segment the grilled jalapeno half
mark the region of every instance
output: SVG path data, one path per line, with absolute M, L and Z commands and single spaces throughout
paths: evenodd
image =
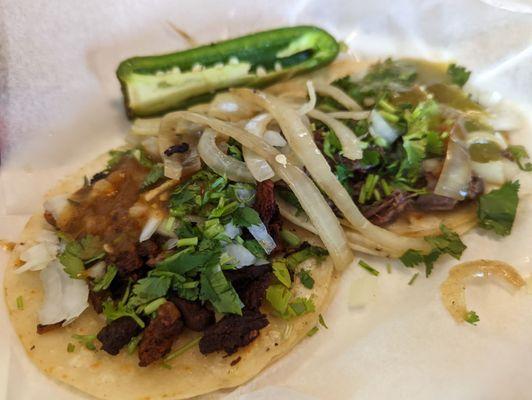
M 332 61 L 339 51 L 339 45 L 333 37 L 322 29 L 311 26 L 298 26 L 261 32 L 184 51 L 162 55 L 129 58 L 121 63 L 117 71 L 117 76 L 121 85 L 128 117 L 147 117 L 161 114 L 196 103 L 207 100 L 217 91 L 237 86 L 262 87 L 288 77 L 320 67 Z

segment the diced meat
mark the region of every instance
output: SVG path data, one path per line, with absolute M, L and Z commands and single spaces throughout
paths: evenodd
M 239 348 L 247 345 L 257 338 L 261 332 L 258 332 L 269 324 L 265 315 L 257 311 L 245 310 L 242 316 L 234 315 L 227 315 L 215 324 L 205 330 L 204 335 L 199 343 L 200 351 L 205 354 L 223 350 L 229 355 L 235 353 Z
M 97 339 L 102 343 L 102 350 L 103 350 L 112 355 L 117 355 L 121 349 L 123 347 L 129 343 L 132 338 L 140 333 L 141 328 L 133 318 L 124 316 L 111 322 L 103 328 L 100 331 L 97 335 Z
M 89 302 L 95 311 L 99 314 L 103 312 L 103 302 L 110 297 L 111 297 L 111 294 L 109 290 L 102 290 L 98 292 L 93 291 L 92 288 L 89 291 L 89 296 L 88 298 Z
M 225 275 L 231 282 L 233 286 L 239 295 L 240 298 L 248 310 L 258 310 L 262 304 L 265 297 L 265 293 L 272 279 L 272 270 L 269 264 L 264 265 L 256 266 L 251 266 L 235 270 L 231 270 L 225 271 Z
M 92 185 L 96 182 L 107 177 L 108 176 L 110 172 L 108 170 L 104 170 L 99 172 L 94 175 L 93 176 L 90 181 L 90 185 Z
M 194 302 L 182 299 L 174 295 L 171 300 L 178 308 L 182 316 L 185 327 L 195 331 L 202 331 L 215 322 L 215 317 L 214 312 L 206 308 L 199 302 Z
M 64 321 L 61 321 L 57 323 L 44 325 L 40 324 L 37 325 L 37 333 L 41 335 L 53 330 L 57 329 L 61 327 Z
M 401 191 L 395 191 L 380 201 L 368 206 L 362 208 L 362 212 L 366 218 L 367 218 L 374 224 L 380 226 L 384 226 L 391 223 L 397 219 L 401 213 L 403 213 L 407 207 L 411 202 L 411 196 Z
M 57 226 L 56 223 L 56 221 L 52 213 L 48 211 L 45 211 L 44 213 L 44 217 L 47 222 L 51 225 L 55 227 Z
M 134 247 L 129 251 L 125 251 L 120 253 L 115 256 L 110 257 L 110 262 L 115 264 L 117 268 L 121 273 L 123 275 L 127 275 L 138 269 L 140 269 L 143 265 L 142 259 L 139 257 Z
M 476 199 L 484 193 L 484 182 L 481 178 L 474 176 L 473 176 L 470 183 L 467 197 L 472 200 Z
M 419 211 L 427 212 L 434 211 L 448 211 L 453 209 L 458 203 L 458 201 L 452 198 L 447 197 L 434 194 L 424 194 L 426 195 L 421 195 L 416 199 L 414 203 L 414 207 Z
M 157 311 L 157 315 L 149 324 L 145 330 L 142 338 L 139 344 L 139 366 L 144 367 L 160 359 L 170 351 L 173 344 L 183 329 L 183 322 L 181 319 L 181 315 L 177 307 L 171 302 L 166 302 L 159 307 Z
M 277 245 L 276 251 L 280 251 L 282 247 L 282 243 L 280 239 L 280 231 L 282 227 L 282 221 L 279 209 L 275 200 L 274 188 L 274 184 L 272 180 L 267 180 L 258 183 L 256 189 L 256 195 L 254 207 L 259 214 L 262 221 L 267 228 L 268 231 L 275 241 Z

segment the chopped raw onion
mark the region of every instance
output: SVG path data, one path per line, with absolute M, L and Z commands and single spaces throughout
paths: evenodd
M 134 135 L 145 136 L 154 136 L 158 134 L 161 120 L 161 118 L 150 118 L 148 119 L 135 119 L 132 124 L 130 133 Z
M 496 160 L 498 161 L 493 161 L 482 163 L 471 161 L 471 167 L 474 174 L 485 181 L 485 182 L 497 185 L 502 185 L 506 181 L 504 163 L 500 160 Z
M 469 154 L 467 150 L 453 138 L 451 137 L 448 143 L 446 157 L 443 167 L 436 186 L 434 190 L 435 194 L 461 200 L 467 195 L 468 190 L 471 179 L 471 163 Z
M 370 114 L 370 125 L 369 130 L 370 134 L 374 137 L 379 137 L 385 140 L 387 144 L 391 144 L 395 142 L 399 136 L 398 132 L 382 117 L 380 113 L 374 110 Z
M 150 156 L 151 157 L 155 160 L 161 160 L 161 157 L 159 151 L 159 146 L 157 137 L 153 136 L 150 136 L 140 142 L 142 146 Z
M 337 269 L 345 268 L 351 261 L 353 257 L 346 240 L 345 235 L 336 218 L 320 191 L 308 176 L 299 168 L 291 164 L 289 159 L 262 139 L 238 127 L 219 120 L 202 115 L 184 111 L 178 111 L 166 115 L 163 121 L 170 125 L 184 119 L 200 124 L 207 125 L 220 133 L 231 137 L 238 141 L 245 147 L 251 148 L 259 155 L 268 161 L 278 176 L 285 181 L 296 196 L 317 230 L 329 253 Z M 286 160 L 275 160 L 282 156 Z
M 152 236 L 157 230 L 162 220 L 162 217 L 158 216 L 150 216 L 146 222 L 143 228 L 139 238 L 139 242 L 142 242 L 147 240 L 151 238 Z
M 454 266 L 449 272 L 449 276 L 443 283 L 440 288 L 443 303 L 456 322 L 463 322 L 468 312 L 465 299 L 465 285 L 467 279 L 474 278 L 479 278 L 496 277 L 510 284 L 516 288 L 524 287 L 525 282 L 518 272 L 510 265 L 501 261 L 491 260 L 477 260 L 475 261 L 467 262 Z
M 260 224 L 249 226 L 248 230 L 250 233 L 257 241 L 265 251 L 268 255 L 276 248 L 276 244 L 273 238 L 269 234 L 265 225 L 261 222 Z
M 233 239 L 238 236 L 242 233 L 240 228 L 236 226 L 230 221 L 229 223 L 224 226 L 225 230 L 225 232 L 230 239 Z
M 240 244 L 229 244 L 225 247 L 225 251 L 228 255 L 236 260 L 236 267 L 241 268 L 247 266 L 252 265 L 256 262 L 256 258 L 247 248 Z
M 334 118 L 340 119 L 344 119 L 361 120 L 366 119 L 370 116 L 370 112 L 368 111 L 339 111 L 335 112 L 331 112 L 327 113 L 328 116 Z
M 45 211 L 50 212 L 55 220 L 58 221 L 61 214 L 68 204 L 67 195 L 59 195 L 48 199 L 44 203 L 44 207 Z
M 92 278 L 95 279 L 100 279 L 104 276 L 106 269 L 106 264 L 104 261 L 100 261 L 92 266 L 88 269 L 85 272 L 87 276 Z
M 321 82 L 315 82 L 314 85 L 315 89 L 319 94 L 327 96 L 333 99 L 342 105 L 349 110 L 354 111 L 359 111 L 363 109 L 356 103 L 356 101 L 340 89 L 332 85 Z
M 356 206 L 348 193 L 332 172 L 327 162 L 315 143 L 311 132 L 305 127 L 296 111 L 275 97 L 263 92 L 246 89 L 239 89 L 234 92 L 262 106 L 276 119 L 291 147 L 301 160 L 318 186 L 323 190 L 342 212 L 353 228 L 357 230 L 374 241 L 398 252 L 404 252 L 409 249 L 427 250 L 430 248 L 426 242 L 421 239 L 402 237 L 377 226 L 368 221 Z M 315 219 L 309 214 L 313 223 L 317 228 Z M 300 197 L 296 195 L 301 202 Z
M 82 279 L 74 279 L 64 272 L 63 267 L 56 259 L 46 268 L 40 272 L 40 277 L 42 282 L 44 293 L 44 300 L 38 315 L 38 323 L 45 325 L 53 324 L 63 321 L 63 326 L 70 323 L 80 315 L 88 306 L 88 298 L 89 290 L 86 281 Z
M 218 174 L 227 176 L 228 180 L 239 182 L 253 183 L 256 181 L 244 162 L 238 160 L 222 152 L 216 144 L 216 133 L 211 129 L 206 129 L 200 139 L 198 146 L 198 150 L 202 160 L 214 171 Z
M 361 147 L 360 141 L 351 129 L 342 123 L 319 110 L 315 109 L 308 113 L 309 116 L 320 121 L 332 129 L 338 138 L 342 146 L 342 155 L 347 158 L 353 160 L 361 159 L 363 155 L 363 150 Z
M 309 101 L 301 106 L 298 111 L 300 115 L 302 115 L 306 114 L 314 109 L 316 105 L 316 94 L 313 83 L 310 79 L 306 83 L 307 89 L 308 91 Z
M 37 271 L 46 268 L 56 257 L 59 250 L 59 244 L 56 242 L 43 241 L 28 248 L 21 252 L 19 257 L 24 263 L 14 271 L 17 273 L 22 273 L 26 271 Z

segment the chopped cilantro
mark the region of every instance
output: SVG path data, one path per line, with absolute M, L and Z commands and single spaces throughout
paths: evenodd
M 475 325 L 480 321 L 479 317 L 476 313 L 475 311 L 468 311 L 464 317 L 464 320 L 469 323 L 473 325 Z
M 142 334 L 136 336 L 131 339 L 127 346 L 127 353 L 130 355 L 132 355 L 137 348 L 139 343 L 142 338 Z
M 64 267 L 65 272 L 75 279 L 81 279 L 85 268 L 85 264 L 93 262 L 104 257 L 103 244 L 97 236 L 89 235 L 85 236 L 79 241 L 71 240 L 64 235 L 61 237 L 67 242 L 64 251 L 58 256 L 59 260 Z
M 246 240 L 243 242 L 243 246 L 255 256 L 256 258 L 261 259 L 266 259 L 266 254 L 264 250 L 260 244 L 254 239 L 250 239 L 252 240 Z
M 508 145 L 507 149 L 513 161 L 516 162 L 520 169 L 528 172 L 532 171 L 532 164 L 529 160 L 529 156 L 527 151 L 525 147 L 521 145 Z
M 340 183 L 349 191 L 352 191 L 352 188 L 350 184 L 349 185 L 349 180 L 354 178 L 354 172 L 352 171 L 342 163 L 340 163 L 335 165 L 335 174 Z
M 253 208 L 247 207 L 241 207 L 236 210 L 232 215 L 233 219 L 233 224 L 237 227 L 245 227 L 247 228 L 254 225 L 258 225 L 262 223 L 259 214 Z
M 137 281 L 132 288 L 132 294 L 127 303 L 128 307 L 133 308 L 146 305 L 148 303 L 158 298 L 165 296 L 169 289 L 172 281 L 170 277 L 166 276 L 148 276 Z
M 66 251 L 61 254 L 58 258 L 60 262 L 64 267 L 64 271 L 72 278 L 77 279 L 83 279 L 82 273 L 85 271 L 85 268 L 82 260 L 74 255 Z
M 380 162 L 381 157 L 379 152 L 375 150 L 368 148 L 366 149 L 365 149 L 363 153 L 363 157 L 361 161 L 362 166 L 367 167 L 372 167 L 378 165 Z
M 329 158 L 334 159 L 336 154 L 340 153 L 342 149 L 341 143 L 333 131 L 328 131 L 324 134 L 323 151 Z
M 275 284 L 268 287 L 266 294 L 266 298 L 273 308 L 281 315 L 285 314 L 292 296 L 289 290 L 283 285 L 279 284 Z
M 423 255 L 420 251 L 411 249 L 408 249 L 400 258 L 400 259 L 405 266 L 410 268 L 415 266 L 423 262 Z
M 288 288 L 290 288 L 292 284 L 291 280 L 290 273 L 286 265 L 286 261 L 284 260 L 277 260 L 272 263 L 272 267 L 273 273 L 276 277 L 282 284 Z
M 409 279 L 408 285 L 413 285 L 413 284 L 419 275 L 419 273 L 415 273 L 410 280 Z
M 200 280 L 201 284 L 200 293 L 200 298 L 203 300 L 209 300 L 217 312 L 222 313 L 228 313 L 242 315 L 243 304 L 235 290 L 231 284 L 226 278 L 219 265 L 213 264 L 215 265 L 208 265 L 202 270 Z
M 320 324 L 327 329 L 329 329 L 326 323 L 325 322 L 324 318 L 322 314 L 319 314 L 319 319 L 318 319 Z
M 360 260 L 358 264 L 361 267 L 370 273 L 375 276 L 377 276 L 379 275 L 379 271 L 378 271 L 372 267 L 366 262 L 364 260 Z
M 311 289 L 314 287 L 315 282 L 311 275 L 309 271 L 302 269 L 299 274 L 300 280 L 304 287 Z
M 295 195 L 290 189 L 280 187 L 282 188 L 276 188 L 276 194 L 283 200 L 287 203 L 294 207 L 298 210 L 302 211 L 302 207 L 299 201 Z
M 286 257 L 286 261 L 288 269 L 294 270 L 297 265 L 310 258 L 316 257 L 320 262 L 322 258 L 328 255 L 328 251 L 320 247 L 314 246 L 308 246 L 303 249 L 292 254 Z
M 142 328 L 146 327 L 144 323 L 140 318 L 132 309 L 120 302 L 115 305 L 112 300 L 108 300 L 103 303 L 103 314 L 107 319 L 109 321 L 113 321 L 122 317 L 130 317 Z
M 315 326 L 309 330 L 306 335 L 309 337 L 311 337 L 316 334 L 319 330 L 318 326 Z
M 315 311 L 315 306 L 312 299 L 308 298 L 298 297 L 291 302 L 288 306 L 286 312 L 282 316 L 283 318 L 288 319 L 308 313 Z
M 24 303 L 23 298 L 22 296 L 18 296 L 16 299 L 16 305 L 18 310 L 23 310 L 24 308 Z
M 477 213 L 479 220 L 479 226 L 484 229 L 488 230 L 492 230 L 497 234 L 503 236 L 508 236 L 511 232 L 519 200 L 518 193 L 520 186 L 519 181 L 505 183 L 501 188 L 493 190 L 486 194 L 480 196 L 478 204 L 479 205 Z
M 160 179 L 164 177 L 164 168 L 163 164 L 159 163 L 153 165 L 149 172 L 146 176 L 143 182 L 142 181 L 141 189 L 145 189 L 157 183 Z
M 292 232 L 287 229 L 282 229 L 280 233 L 282 239 L 288 246 L 292 247 L 296 247 L 300 245 L 301 244 L 301 240 L 296 234 Z
M 460 66 L 453 63 L 448 66 L 447 75 L 451 78 L 451 82 L 461 87 L 467 82 L 470 76 L 471 72 L 464 67 Z
M 67 346 L 67 352 L 70 353 L 74 352 L 75 350 L 75 345 L 72 343 L 68 343 Z
M 84 335 L 74 334 L 73 333 L 72 338 L 78 340 L 79 343 L 85 346 L 88 350 L 95 351 L 96 351 L 96 347 L 94 343 L 94 340 L 96 340 L 96 335 Z
M 169 361 L 183 354 L 197 344 L 198 344 L 202 337 L 202 336 L 196 337 L 198 338 L 193 339 L 169 354 L 164 357 L 164 361 Z
M 99 292 L 99 291 L 107 289 L 110 285 L 117 274 L 118 270 L 117 270 L 116 266 L 111 264 L 112 265 L 107 266 L 107 269 L 104 275 L 101 279 L 97 281 L 92 289 L 95 292 Z
M 232 138 L 230 138 L 228 142 L 227 154 L 232 157 L 235 158 L 240 161 L 244 161 L 242 152 L 241 148 L 241 144 Z
M 149 315 L 157 311 L 157 310 L 160 306 L 166 302 L 166 298 L 162 297 L 151 302 L 145 306 L 143 310 L 144 314 Z

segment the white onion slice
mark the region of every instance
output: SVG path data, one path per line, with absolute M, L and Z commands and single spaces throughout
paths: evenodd
M 142 146 L 146 151 L 153 159 L 158 161 L 162 159 L 161 158 L 159 151 L 159 145 L 158 140 L 156 136 L 150 136 L 140 142 Z
M 230 93 L 220 93 L 210 102 L 209 107 L 208 114 L 214 117 L 227 121 L 238 121 L 243 119 L 247 119 L 253 116 L 257 108 L 248 102 L 242 101 L 242 99 Z
M 338 138 L 342 146 L 342 155 L 347 158 L 353 160 L 361 159 L 363 156 L 363 151 L 359 140 L 355 134 L 346 125 L 324 113 L 316 109 L 308 113 L 309 116 L 320 121 L 332 129 Z
M 211 129 L 206 129 L 202 135 L 198 144 L 198 149 L 201 159 L 215 172 L 220 175 L 225 175 L 229 180 L 238 182 L 253 183 L 256 181 L 244 162 L 238 160 L 222 152 L 216 144 L 216 133 Z
M 250 149 L 244 146 L 243 150 L 243 154 L 246 165 L 256 181 L 261 182 L 273 178 L 275 174 L 273 170 L 265 160 Z M 273 118 L 268 114 L 259 114 L 247 122 L 244 129 L 253 134 L 259 137 L 262 137 L 266 130 L 268 124 Z
M 47 199 L 44 203 L 44 207 L 45 211 L 50 212 L 55 220 L 58 221 L 60 216 L 63 211 L 67 206 L 69 204 L 66 195 L 60 195 Z
M 147 240 L 151 238 L 152 236 L 157 230 L 162 220 L 163 219 L 159 216 L 150 216 L 144 225 L 139 238 L 139 242 L 142 242 Z
M 399 136 L 398 132 L 375 110 L 370 113 L 370 125 L 369 130 L 370 134 L 374 137 L 379 137 L 385 140 L 387 144 L 391 144 L 395 142 Z
M 330 84 L 325 83 L 321 82 L 315 82 L 314 85 L 315 90 L 320 94 L 330 97 L 342 105 L 349 110 L 354 111 L 359 111 L 363 109 L 356 102 L 356 101 L 340 89 Z
M 315 108 L 317 97 L 316 99 L 316 94 L 313 83 L 310 79 L 306 83 L 309 99 L 309 101 L 301 106 L 298 111 L 300 115 L 302 115 L 306 114 Z
M 269 234 L 265 225 L 261 222 L 260 224 L 254 225 L 247 228 L 250 233 L 257 241 L 265 251 L 268 255 L 276 248 L 276 244 L 273 238 Z
M 448 143 L 446 157 L 441 173 L 434 191 L 435 194 L 461 200 L 467 195 L 468 190 L 471 179 L 471 170 L 470 157 L 468 151 L 460 144 L 451 137 Z
M 55 260 L 46 268 L 41 271 L 40 276 L 42 282 L 44 293 L 44 300 L 38 314 L 38 320 L 40 324 L 47 325 L 64 321 L 63 326 L 71 322 L 79 316 L 88 306 L 88 298 L 89 290 L 86 281 L 82 279 L 74 279 L 64 272 L 63 268 L 59 261 Z
M 240 244 L 228 244 L 225 248 L 225 252 L 231 257 L 235 259 L 237 268 L 241 268 L 247 266 L 252 265 L 256 262 L 256 258 L 247 248 Z
M 275 147 L 283 147 L 287 145 L 287 143 L 283 136 L 278 132 L 273 130 L 266 130 L 263 136 L 265 141 Z
M 345 119 L 360 120 L 367 119 L 370 115 L 370 111 L 338 111 L 336 112 L 331 112 L 327 113 L 327 115 L 333 118 L 341 119 Z
M 503 281 L 509 283 L 516 288 L 524 287 L 525 282 L 518 272 L 510 265 L 501 261 L 489 260 L 476 260 L 459 264 L 450 269 L 448 278 L 443 282 L 440 289 L 442 298 L 444 305 L 456 322 L 463 322 L 468 312 L 465 299 L 465 284 L 468 279 L 475 278 L 479 278 L 496 277 Z
M 149 118 L 145 119 L 135 119 L 132 124 L 130 133 L 134 135 L 141 136 L 154 136 L 158 134 L 161 120 L 161 118 Z
M 329 197 L 341 211 L 352 227 L 377 243 L 400 252 L 404 252 L 409 249 L 428 250 L 430 246 L 424 240 L 417 238 L 409 238 L 398 235 L 372 224 L 369 220 L 367 220 L 356 206 L 348 193 L 332 172 L 322 153 L 318 149 L 309 130 L 305 127 L 296 111 L 286 105 L 275 97 L 263 92 L 246 89 L 234 90 L 245 98 L 262 106 L 276 119 L 291 147 L 303 162 L 305 166 L 316 183 Z M 315 220 L 309 215 L 315 226 Z
M 199 114 L 183 111 L 178 111 L 166 115 L 163 120 L 170 126 L 184 119 L 208 126 L 223 134 L 231 137 L 238 141 L 244 146 L 252 149 L 263 158 L 268 161 L 278 176 L 285 181 L 296 196 L 318 232 L 332 259 L 336 268 L 341 269 L 346 267 L 352 261 L 353 255 L 348 245 L 343 231 L 336 217 L 327 203 L 320 191 L 308 176 L 300 169 L 291 164 L 288 159 L 284 164 L 275 160 L 283 154 L 263 140 L 236 126 Z

